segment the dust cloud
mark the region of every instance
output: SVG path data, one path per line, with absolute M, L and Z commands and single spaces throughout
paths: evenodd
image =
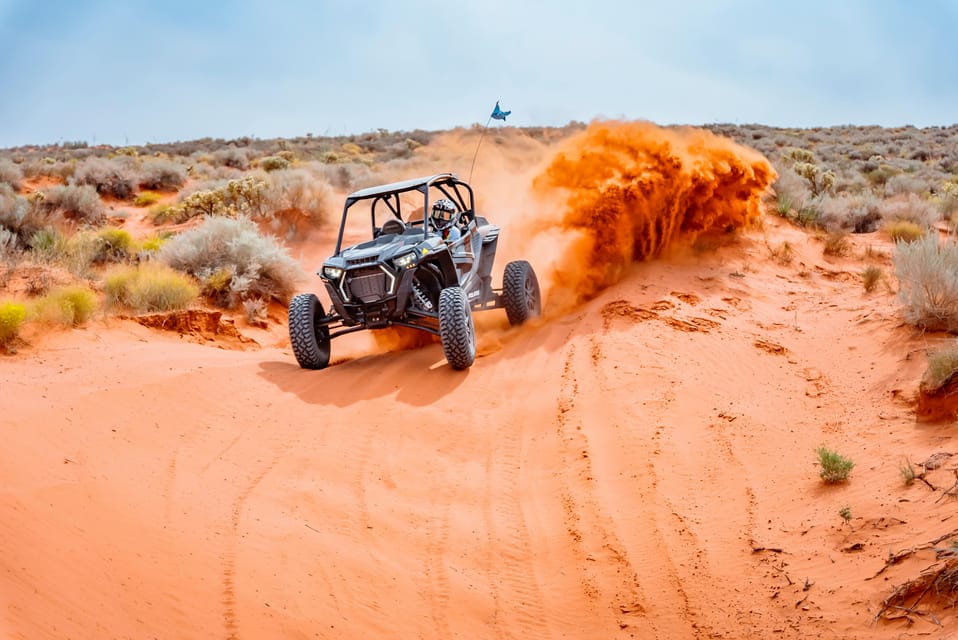
M 648 122 L 597 121 L 563 143 L 531 185 L 537 213 L 523 222 L 527 253 L 545 263 L 540 278 L 553 306 L 567 307 L 589 299 L 618 281 L 630 263 L 654 258 L 681 242 L 690 242 L 704 234 L 723 233 L 747 226 L 762 214 L 762 198 L 777 175 L 766 158 L 756 151 L 702 129 L 684 128 L 667 129 Z

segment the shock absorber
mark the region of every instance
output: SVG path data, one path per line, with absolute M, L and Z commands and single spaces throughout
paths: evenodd
M 415 301 L 419 307 L 427 311 L 434 311 L 434 306 L 427 295 L 422 284 L 418 280 L 414 280 L 412 284 L 412 290 Z

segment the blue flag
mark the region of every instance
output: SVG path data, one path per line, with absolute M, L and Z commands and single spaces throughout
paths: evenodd
M 491 118 L 505 121 L 507 116 L 511 114 L 511 110 L 509 111 L 502 111 L 500 108 L 499 101 L 497 101 L 494 109 L 491 115 Z

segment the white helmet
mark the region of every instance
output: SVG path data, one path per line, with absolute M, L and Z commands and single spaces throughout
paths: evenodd
M 445 228 L 454 222 L 456 214 L 456 206 L 451 200 L 443 198 L 436 201 L 432 207 L 431 218 L 436 227 L 441 230 Z

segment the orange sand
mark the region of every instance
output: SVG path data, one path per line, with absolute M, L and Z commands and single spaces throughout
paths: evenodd
M 953 609 L 935 609 L 936 620 L 872 622 L 885 596 L 934 560 L 933 550 L 917 553 L 872 579 L 892 552 L 918 545 L 956 528 L 954 501 L 941 493 L 954 482 L 953 463 L 926 475 L 931 484 L 903 485 L 899 465 L 954 446 L 955 426 L 916 424 L 913 407 L 926 349 L 946 339 L 904 327 L 894 295 L 885 288 L 866 295 L 859 278 L 866 246 L 890 256 L 891 244 L 875 235 L 854 237 L 854 258 L 823 258 L 819 239 L 769 217 L 763 228 L 742 231 L 714 250 L 684 252 L 621 267 L 617 281 L 580 304 L 522 330 L 508 330 L 499 310 L 480 316 L 480 359 L 464 373 L 448 369 L 439 345 L 385 353 L 360 334 L 333 341 L 333 366 L 317 373 L 298 369 L 279 322 L 266 331 L 242 327 L 262 348 L 242 350 L 218 348 L 118 319 L 92 321 L 85 329 L 29 336 L 30 346 L 0 360 L 0 542 L 0 636 L 9 638 L 846 638 L 950 637 L 958 625 Z M 850 482 L 829 488 L 818 479 L 814 450 L 824 443 L 856 461 Z M 321 245 L 293 248 L 311 273 L 331 244 L 328 234 Z M 516 201 L 513 193 L 488 196 L 487 215 Z M 787 242 L 793 251 L 788 263 L 771 254 Z M 854 516 L 846 525 L 837 513 L 846 505 Z

